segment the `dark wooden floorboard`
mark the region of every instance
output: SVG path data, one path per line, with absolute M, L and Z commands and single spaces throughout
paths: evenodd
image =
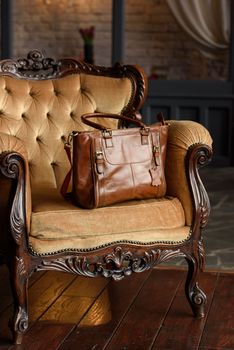
M 108 283 L 110 281 L 102 278 L 92 279 L 81 277 L 76 277 L 73 281 L 46 311 L 27 333 L 25 336 L 20 350 L 29 350 L 32 343 L 32 338 L 34 341 L 33 350 L 56 349 L 65 339 L 85 314 Z M 17 346 L 10 348 L 12 350 L 18 350 Z M 46 343 L 47 348 L 44 347 Z
M 206 326 L 202 337 L 200 350 L 205 348 L 211 349 L 234 349 L 234 275 L 220 274 L 211 309 L 208 318 Z
M 0 267 L 0 290 L 0 312 L 2 312 L 7 306 L 11 304 L 12 300 L 10 287 L 9 280 L 8 271 L 6 266 L 4 265 Z
M 7 265 L 4 265 L 0 267 L 0 275 L 1 279 L 0 286 L 0 312 L 1 312 L 9 306 L 12 302 L 12 298 L 10 286 L 8 270 L 6 266 Z M 30 286 L 42 277 L 45 273 L 46 272 L 37 272 L 39 273 L 34 273 L 32 277 L 29 280 L 29 286 Z M 3 287 L 4 285 L 4 289 Z
M 206 317 L 202 319 L 194 319 L 191 308 L 185 296 L 184 288 L 186 283 L 182 283 L 179 289 L 163 324 L 154 344 L 153 350 L 161 349 L 180 350 L 188 349 L 191 350 L 197 350 L 199 345 L 202 333 L 206 322 L 206 318 L 209 312 L 213 296 L 217 281 L 217 273 L 206 274 L 202 273 L 200 276 L 200 285 L 206 294 L 208 301 L 206 307 Z
M 92 349 L 99 350 L 104 349 L 106 345 L 121 322 L 124 316 L 144 284 L 149 275 L 149 272 L 140 274 L 136 274 L 120 282 L 111 281 L 107 286 L 86 315 L 82 320 L 79 325 L 66 340 L 59 350 L 77 350 L 78 344 L 82 344 L 80 349 Z
M 67 274 L 56 272 L 51 273 L 47 272 L 42 277 L 38 274 L 38 280 L 33 279 L 29 289 L 29 321 L 30 319 L 29 327 L 31 327 L 34 323 L 58 297 L 75 278 L 75 276 Z M 4 345 L 4 342 L 8 343 L 11 338 L 11 334 L 8 328 L 8 320 L 11 318 L 13 309 L 12 305 L 9 305 L 0 315 L 0 346 Z
M 4 265 L 0 267 L 0 324 L 0 350 L 4 349 L 4 350 L 8 349 L 11 344 L 11 335 L 8 326 L 8 321 L 12 316 L 13 309 L 12 302 L 12 297 L 10 287 L 9 276 L 7 267 Z M 35 283 L 39 281 L 46 273 L 44 272 L 40 272 L 34 274 L 29 280 L 29 289 Z
M 113 338 L 105 349 L 110 350 L 116 350 L 123 349 L 136 350 L 149 349 L 154 341 L 155 336 L 159 330 L 170 305 L 174 297 L 178 287 L 185 276 L 185 271 L 169 271 L 165 274 L 165 270 L 154 270 L 152 273 L 134 302 L 131 308 L 123 320 Z
M 92 279 L 56 272 L 50 272 L 34 274 L 29 283 L 29 303 L 30 327 L 21 346 L 13 346 L 7 324 L 9 319 L 12 315 L 12 300 L 9 287 L 9 280 L 7 270 L 0 266 L 0 350 L 125 350 L 234 350 L 234 273 L 226 273 L 208 272 L 201 274 L 200 284 L 208 296 L 207 313 L 207 319 L 201 320 L 194 319 L 184 293 L 185 271 L 172 269 L 155 269 L 150 272 L 134 275 L 120 282 L 115 282 L 102 278 Z

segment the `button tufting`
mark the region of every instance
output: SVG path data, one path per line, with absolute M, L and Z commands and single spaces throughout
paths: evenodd
M 76 115 L 75 114 L 72 110 L 70 113 L 70 117 L 72 118 Z
M 33 91 L 30 91 L 29 94 L 31 97 L 35 96 L 37 94 Z
M 37 142 L 41 142 L 41 138 L 38 136 L 37 135 L 36 140 Z
M 5 87 L 5 91 L 9 94 L 11 93 L 11 90 L 7 87 Z
M 60 93 L 59 91 L 55 89 L 54 92 L 54 93 L 57 97 Z
M 21 116 L 22 118 L 26 118 L 26 114 L 24 113 L 22 113 Z

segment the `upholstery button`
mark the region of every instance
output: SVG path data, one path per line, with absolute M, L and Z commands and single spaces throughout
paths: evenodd
M 49 117 L 51 116 L 49 112 L 46 114 L 47 118 L 51 118 Z
M 11 90 L 7 87 L 5 87 L 5 91 L 9 94 L 11 93 Z
M 66 141 L 66 137 L 63 135 L 62 134 L 61 139 L 62 141 Z
M 24 118 L 26 118 L 26 114 L 24 113 L 22 113 L 21 117 Z
M 70 116 L 72 119 L 75 115 L 73 111 L 70 112 Z
M 36 140 L 37 142 L 41 142 L 41 138 L 38 136 L 37 135 Z
M 31 97 L 35 96 L 36 93 L 34 91 L 30 91 L 29 94 Z
M 57 97 L 59 95 L 59 91 L 58 90 L 54 90 L 54 93 Z

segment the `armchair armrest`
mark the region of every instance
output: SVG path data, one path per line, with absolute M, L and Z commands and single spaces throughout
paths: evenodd
M 0 132 L 0 185 L 1 197 L 6 197 L 13 196 L 10 188 L 11 186 L 6 182 L 16 178 L 17 184 L 13 199 L 11 199 L 12 206 L 11 215 L 16 216 L 11 218 L 11 226 L 14 219 L 16 220 L 15 225 L 19 225 L 18 230 L 25 225 L 28 233 L 30 229 L 31 209 L 31 190 L 29 172 L 28 155 L 26 150 L 22 141 L 17 138 L 17 137 Z M 10 198 L 2 198 L 2 202 L 6 204 L 10 202 Z
M 166 163 L 165 174 L 166 172 L 167 190 L 167 195 L 179 198 L 183 206 L 185 213 L 186 225 L 192 225 L 194 204 L 190 187 L 188 180 L 188 169 L 186 169 L 186 159 L 188 151 L 194 146 L 201 144 L 211 147 L 212 145 L 212 139 L 207 129 L 200 124 L 192 121 L 175 121 L 169 120 L 170 126 L 169 130 Z

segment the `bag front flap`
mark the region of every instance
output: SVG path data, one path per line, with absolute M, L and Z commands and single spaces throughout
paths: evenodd
M 103 152 L 103 156 L 106 162 L 113 165 L 140 163 L 148 161 L 152 159 L 152 137 L 150 132 L 144 134 L 141 129 L 137 128 L 133 128 L 131 129 L 126 129 L 112 130 L 102 133 L 102 137 L 98 140 L 94 140 L 94 144 L 95 152 Z

